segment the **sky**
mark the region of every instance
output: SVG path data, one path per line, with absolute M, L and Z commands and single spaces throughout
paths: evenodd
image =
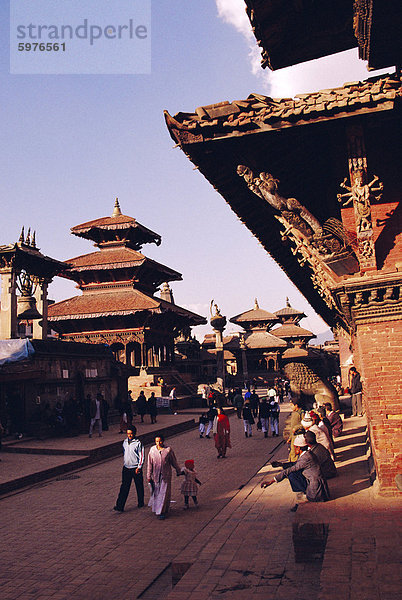
M 163 112 L 193 111 L 196 107 L 226 100 L 245 99 L 251 92 L 280 97 L 332 87 L 371 76 L 355 50 L 272 73 L 260 69 L 260 56 L 245 13 L 243 0 L 153 0 L 151 8 L 151 66 L 147 74 L 10 74 L 10 44 L 16 44 L 10 33 L 10 2 L 0 0 L 0 28 L 1 32 L 0 79 L 1 122 L 0 135 L 0 190 L 1 198 L 0 245 L 18 241 L 22 226 L 36 230 L 37 245 L 44 254 L 60 260 L 66 260 L 95 250 L 91 243 L 71 235 L 70 228 L 80 223 L 112 214 L 114 201 L 118 197 L 122 211 L 162 236 L 162 246 L 146 245 L 143 254 L 182 273 L 184 281 L 172 283 L 175 302 L 208 318 L 212 298 L 228 318 L 252 308 L 256 297 L 261 308 L 271 311 L 282 309 L 288 296 L 292 305 L 309 315 L 301 324 L 317 334 L 326 331 L 328 327 L 220 196 L 174 144 L 164 123 Z M 57 301 L 79 294 L 72 282 L 57 277 L 50 287 L 49 296 Z M 109 3 L 81 0 L 82 9 L 104 11 Z M 200 340 L 210 327 L 203 326 L 192 330 Z M 82 52 L 82 68 L 84 72 L 86 53 Z M 229 324 L 227 332 L 237 329 Z M 64 0 L 52 0 L 53 5 Z

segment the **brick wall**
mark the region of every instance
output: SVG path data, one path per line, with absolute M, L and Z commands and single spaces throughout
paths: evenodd
M 402 471 L 402 412 L 401 408 L 402 388 L 402 321 L 395 320 L 358 326 L 353 342 L 354 358 L 354 363 L 361 374 L 363 385 L 363 396 L 367 417 L 372 447 L 380 489 L 381 495 L 394 495 L 398 493 L 395 482 L 395 476 Z

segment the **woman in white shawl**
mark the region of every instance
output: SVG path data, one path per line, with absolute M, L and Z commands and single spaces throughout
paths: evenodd
M 148 454 L 147 473 L 147 479 L 152 489 L 152 493 L 148 504 L 159 518 L 164 520 L 170 508 L 172 467 L 175 469 L 178 476 L 181 474 L 181 469 L 178 463 L 172 448 L 164 446 L 164 439 L 163 435 L 159 434 L 155 437 L 155 446 L 152 446 Z

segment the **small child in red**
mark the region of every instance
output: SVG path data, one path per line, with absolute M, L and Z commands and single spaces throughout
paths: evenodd
M 185 504 L 184 509 L 189 509 L 189 496 L 191 495 L 195 505 L 198 506 L 197 493 L 198 489 L 198 485 L 201 485 L 201 483 L 197 478 L 197 474 L 194 468 L 194 460 L 185 460 L 185 466 L 182 470 L 182 474 L 185 478 L 181 486 L 181 492 L 184 496 L 184 500 Z

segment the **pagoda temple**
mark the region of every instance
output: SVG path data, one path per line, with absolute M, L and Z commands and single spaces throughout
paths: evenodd
M 311 339 L 315 337 L 313 333 L 303 328 L 299 324 L 300 320 L 307 317 L 303 312 L 293 308 L 290 304 L 289 299 L 287 298 L 285 307 L 279 310 L 274 313 L 277 318 L 280 322 L 280 325 L 270 332 L 280 338 L 284 339 L 292 346 L 305 347 Z
M 230 322 L 240 326 L 245 330 L 240 337 L 240 347 L 244 356 L 242 358 L 243 374 L 248 376 L 257 371 L 278 371 L 279 367 L 279 358 L 281 350 L 283 351 L 287 346 L 287 342 L 269 331 L 272 327 L 274 323 L 278 323 L 279 319 L 276 315 L 260 308 L 256 298 L 253 309 L 244 312 L 231 318 Z M 247 367 L 244 373 L 245 366 Z
M 96 219 L 76 226 L 71 229 L 73 235 L 93 241 L 98 250 L 66 261 L 67 267 L 63 276 L 76 282 L 82 294 L 54 304 L 49 309 L 49 320 L 53 329 L 57 331 L 62 339 L 93 343 L 103 343 L 109 345 L 117 359 L 132 368 L 132 375 L 138 374 L 141 367 L 152 373 L 174 364 L 174 340 L 183 331 L 188 332 L 189 327 L 206 323 L 204 318 L 176 305 L 168 282 L 182 280 L 181 274 L 143 255 L 140 251 L 143 245 L 149 243 L 161 244 L 161 236 L 148 229 L 129 216 L 122 214 L 117 198 L 112 216 Z M 163 283 L 160 299 L 154 295 Z
M 287 298 L 285 307 L 273 313 L 260 308 L 256 298 L 253 308 L 231 318 L 230 322 L 241 327 L 244 331 L 238 331 L 227 335 L 223 338 L 224 356 L 227 374 L 237 376 L 236 383 L 254 379 L 269 382 L 280 373 L 285 361 L 295 357 L 306 358 L 317 357 L 308 347 L 309 340 L 315 337 L 313 333 L 301 327 L 298 322 L 306 316 L 303 312 L 293 308 Z M 206 334 L 201 348 L 211 354 L 215 354 L 215 334 Z
M 364 405 L 380 494 L 397 494 L 396 477 L 400 472 L 399 449 L 394 445 L 401 426 L 402 296 L 401 292 L 402 250 L 400 195 L 401 184 L 400 153 L 402 91 L 399 66 L 395 72 L 289 98 L 276 98 L 254 93 L 241 100 L 219 102 L 198 108 L 193 112 L 165 113 L 166 123 L 173 140 L 226 201 L 337 335 L 341 354 L 352 351 L 351 359 L 362 377 Z M 247 13 L 262 51 L 263 66 L 274 70 L 356 47 L 370 70 L 401 65 L 401 3 L 376 0 L 333 2 L 246 0 Z

